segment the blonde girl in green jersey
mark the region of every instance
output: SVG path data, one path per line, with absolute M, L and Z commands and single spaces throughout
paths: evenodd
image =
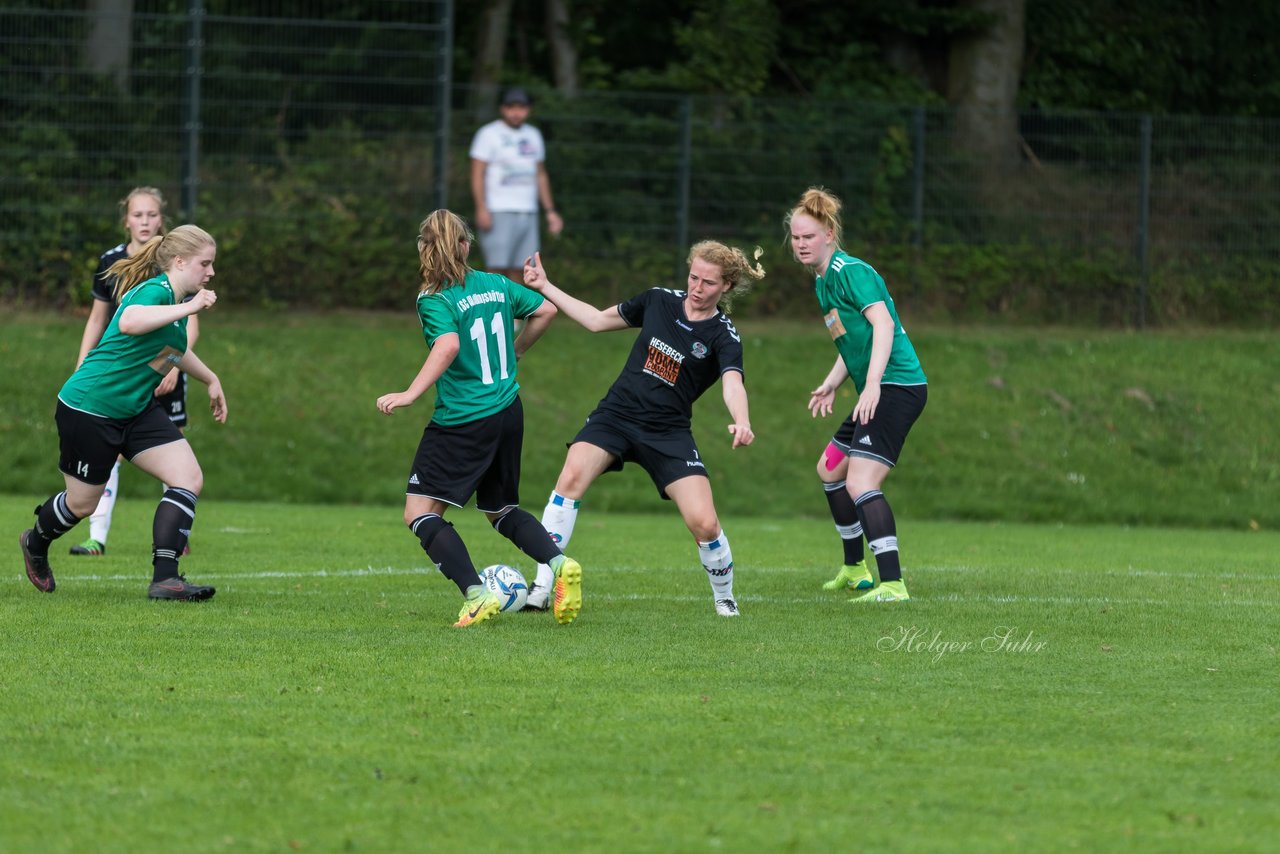
M 434 412 L 422 436 L 407 482 L 404 520 L 432 562 L 456 585 L 464 600 L 455 627 L 467 627 L 491 618 L 501 610 L 499 601 L 481 582 L 464 541 L 444 516 L 449 507 L 464 507 L 473 495 L 495 530 L 536 561 L 553 566 L 557 579 L 557 621 L 572 622 L 581 604 L 581 567 L 563 554 L 537 519 L 519 506 L 520 461 L 523 439 L 523 411 L 516 380 L 517 359 L 544 333 L 557 310 L 539 294 L 500 275 L 474 270 L 466 263 L 474 238 L 461 217 L 443 208 L 428 215 L 419 228 L 418 249 L 422 280 L 417 299 L 417 312 L 430 353 L 406 391 L 386 394 L 376 400 L 377 409 L 386 415 L 410 405 L 430 389 L 435 388 Z M 514 333 L 516 319 L 526 321 L 518 337 Z
M 35 525 L 19 536 L 28 579 L 41 591 L 53 593 L 57 585 L 48 558 L 49 546 L 95 509 L 119 455 L 162 482 L 166 487 L 153 521 L 153 578 L 148 590 L 149 598 L 194 601 L 212 597 L 215 588 L 188 583 L 178 572 L 178 561 L 194 520 L 196 503 L 204 478 L 193 451 L 154 396 L 155 389 L 174 366 L 207 385 L 213 417 L 222 424 L 227 418 L 227 404 L 219 379 L 187 346 L 187 319 L 216 304 L 216 293 L 205 287 L 214 275 L 215 240 L 195 225 L 182 225 L 166 235 L 153 236 L 136 254 L 113 264 L 108 271 L 116 283 L 114 296 L 119 305 L 98 342 L 59 391 L 56 413 L 65 489 L 37 507 Z
M 153 237 L 165 233 L 165 200 L 161 191 L 155 187 L 141 186 L 132 189 L 119 203 L 122 224 L 129 239 L 102 253 L 91 286 L 92 306 L 86 322 L 76 363 L 77 369 L 88 354 L 100 341 L 118 306 L 115 296 L 115 282 L 106 272 L 116 261 L 133 256 Z M 89 517 L 89 536 L 85 541 L 70 547 L 70 554 L 85 556 L 105 555 L 115 505 L 119 495 L 119 460 L 113 468 L 97 508 Z M 187 424 L 185 375 L 175 367 L 166 376 L 154 392 L 171 420 L 181 429 Z M 199 334 L 198 315 L 191 315 L 187 321 L 188 351 L 195 347 Z
M 815 294 L 838 355 L 826 378 L 810 394 L 809 408 L 813 417 L 832 413 L 836 391 L 846 379 L 852 379 L 859 396 L 857 402 L 818 460 L 817 470 L 845 550 L 844 566 L 823 588 L 830 590 L 875 588 L 849 601 L 860 603 L 902 601 L 910 598 L 901 576 L 895 517 L 880 487 L 895 464 L 910 430 L 927 402 L 927 380 L 882 278 L 869 264 L 843 251 L 839 199 L 822 188 L 809 188 L 783 220 L 794 257 L 815 274 Z M 876 587 L 862 557 L 861 539 L 864 535 L 874 556 L 881 583 Z

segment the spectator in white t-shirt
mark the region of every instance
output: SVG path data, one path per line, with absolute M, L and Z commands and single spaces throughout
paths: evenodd
M 470 181 L 475 207 L 475 223 L 487 268 L 518 282 L 522 280 L 524 262 L 539 249 L 539 202 L 545 212 L 548 232 L 555 237 L 563 230 L 563 223 L 554 206 L 549 177 L 545 167 L 545 145 L 540 130 L 526 123 L 532 107 L 530 97 L 523 88 L 510 88 L 503 94 L 499 118 L 481 127 L 474 136 L 470 151 L 471 164 Z

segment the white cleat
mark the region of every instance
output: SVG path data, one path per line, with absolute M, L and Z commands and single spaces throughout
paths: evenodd
M 716 611 L 719 616 L 726 617 L 736 617 L 740 615 L 739 609 L 735 600 L 731 598 L 723 598 L 715 600 Z
M 523 610 L 540 611 L 546 611 L 549 607 L 549 597 L 550 589 L 546 586 L 537 585 L 536 581 L 530 588 Z

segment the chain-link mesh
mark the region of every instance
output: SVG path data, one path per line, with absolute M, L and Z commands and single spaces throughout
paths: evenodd
M 1032 111 L 1016 116 L 1016 136 L 996 155 L 976 154 L 966 135 L 988 120 L 948 109 L 774 98 L 742 99 L 591 91 L 571 99 L 537 90 L 532 120 L 548 139 L 548 171 L 566 228 L 560 241 L 543 243 L 583 284 L 611 297 L 635 287 L 637 275 L 678 282 L 687 245 L 705 237 L 767 247 L 771 272 L 759 304 L 772 309 L 804 275 L 786 256 L 781 217 L 807 186 L 824 185 L 844 198 L 848 247 L 894 263 L 898 275 L 947 298 L 960 313 L 1020 312 L 1053 319 L 1079 305 L 1109 301 L 1090 316 L 1129 322 L 1150 302 L 1162 318 L 1196 311 L 1195 303 L 1169 297 L 1170 282 L 1202 281 L 1216 299 L 1265 300 L 1280 268 L 1280 168 L 1276 121 Z M 271 283 L 244 286 L 254 299 L 357 305 L 392 305 L 415 280 L 412 237 L 420 218 L 442 198 L 465 216 L 473 211 L 466 168 L 471 134 L 497 114 L 497 92 L 447 86 L 448 0 L 390 0 L 352 5 L 329 0 L 195 3 L 117 0 L 128 14 L 127 50 L 100 35 L 112 5 L 47 0 L 0 9 L 0 148 L 5 166 L 0 188 L 0 295 L 22 299 L 84 300 L 94 256 L 121 237 L 115 203 L 131 186 L 151 183 L 169 192 L 171 223 L 192 213 L 230 249 L 221 269 L 234 263 Z M 1034 282 L 1018 294 L 1012 264 Z M 441 112 L 442 91 L 450 92 L 450 110 Z

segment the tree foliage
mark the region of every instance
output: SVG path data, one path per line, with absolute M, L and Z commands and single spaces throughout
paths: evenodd
M 570 2 L 568 31 L 578 50 L 583 89 L 681 90 L 705 94 L 813 95 L 824 98 L 940 104 L 948 93 L 948 56 L 954 41 L 993 25 L 991 19 L 962 0 L 868 0 L 856 3 L 833 3 L 828 0 L 654 0 L 626 5 L 605 0 Z M 1145 0 L 1119 4 L 1105 0 L 1033 0 L 1026 7 L 1026 52 L 1019 103 L 1044 109 L 1091 109 L 1217 115 L 1280 115 L 1280 55 L 1268 42 L 1280 28 L 1280 4 L 1237 0 Z M 515 0 L 504 75 L 509 79 L 552 85 L 553 73 L 544 24 L 546 0 Z M 473 45 L 478 20 L 460 7 L 458 45 Z

